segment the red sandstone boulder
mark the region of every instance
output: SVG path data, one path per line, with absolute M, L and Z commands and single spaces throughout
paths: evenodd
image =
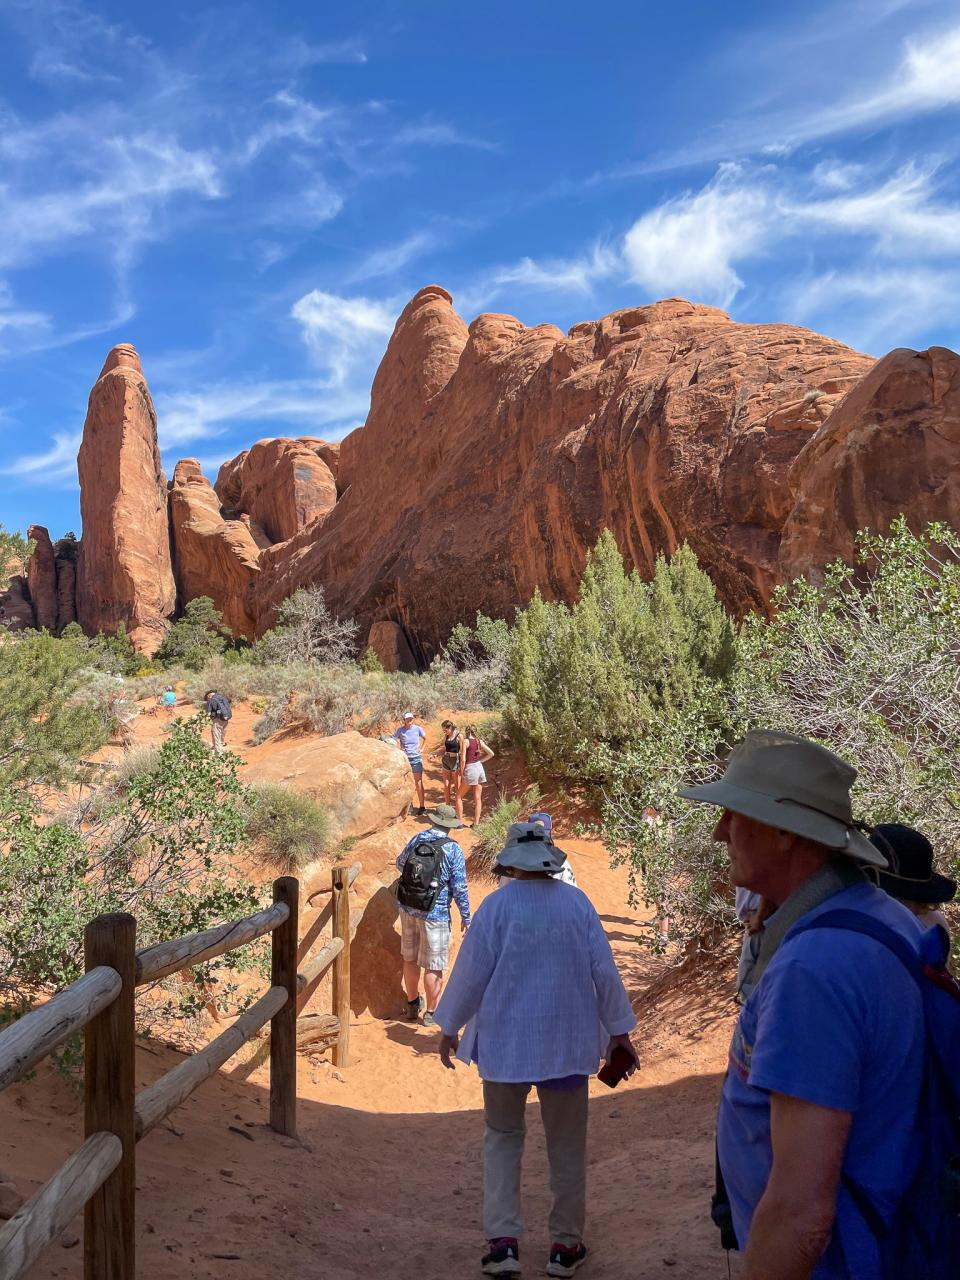
M 763 606 L 779 578 L 780 529 L 792 509 L 788 469 L 840 397 L 869 370 L 873 361 L 826 337 L 787 325 L 739 325 L 718 309 L 673 299 L 577 325 L 566 335 L 550 324 L 527 328 L 512 316 L 482 315 L 466 329 L 445 291 L 433 285 L 417 294 L 402 313 L 375 379 L 367 423 L 342 441 L 339 477 L 343 497 L 323 521 L 262 554 L 258 628 L 269 625 L 277 605 L 297 587 L 321 581 L 333 610 L 369 624 L 388 616 L 427 654 L 443 642 L 456 622 L 478 611 L 507 617 L 539 587 L 549 598 L 573 598 L 587 552 L 604 527 L 611 527 L 628 559 L 648 576 L 658 554 L 688 540 L 733 610 Z
M 91 392 L 78 459 L 83 533 L 77 571 L 77 616 L 86 633 L 114 632 L 122 621 L 136 649 L 151 655 L 160 645 L 176 602 L 176 589 L 171 565 L 166 486 L 157 443 L 156 414 L 136 349 L 123 343 L 112 349 Z
M 181 604 L 199 596 L 209 596 L 223 615 L 224 624 L 235 634 L 253 638 L 255 625 L 251 592 L 259 572 L 259 549 L 248 524 L 238 519 L 223 519 L 218 498 L 195 458 L 177 462 L 169 492 L 171 532 L 173 541 L 176 578 Z
M 27 582 L 37 628 L 56 633 L 58 624 L 57 574 L 53 547 L 47 528 L 37 525 L 30 525 L 26 536 L 36 544 L 27 564 Z
M 930 521 L 944 521 L 960 527 L 960 356 L 948 349 L 935 347 L 922 352 L 898 348 L 880 360 L 836 408 L 796 460 L 790 477 L 795 490 L 795 501 L 782 533 L 781 561 L 785 578 L 804 576 L 816 580 L 821 568 L 839 557 L 852 563 L 856 533 L 863 528 L 884 533 L 899 514 L 905 513 L 912 528 L 919 532 Z
M 366 645 L 378 658 L 386 672 L 413 672 L 418 668 L 404 630 L 395 622 L 386 619 L 372 623 Z
M 274 543 L 285 541 L 332 510 L 337 500 L 336 482 L 326 462 L 306 442 L 285 438 L 259 441 L 237 459 L 221 468 L 215 488 L 218 496 L 225 507 L 248 514 Z
M 362 836 L 379 829 L 401 815 L 411 796 L 410 771 L 405 756 L 394 746 L 351 730 L 328 737 L 307 737 L 259 754 L 245 771 L 251 779 L 282 784 L 313 796 L 325 805 L 332 819 L 334 840 Z

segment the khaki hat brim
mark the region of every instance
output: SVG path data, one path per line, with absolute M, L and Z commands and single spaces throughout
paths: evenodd
M 825 846 L 840 856 L 850 857 L 858 862 L 882 868 L 888 867 L 887 859 L 861 832 L 828 815 L 785 798 L 777 799 L 760 792 L 741 787 L 721 779 L 716 782 L 680 789 L 679 796 L 697 803 L 713 804 L 751 818 L 771 827 L 799 835 Z
M 448 819 L 441 816 L 434 812 L 426 811 L 423 816 L 431 825 L 448 830 L 455 830 L 465 828 L 465 823 L 458 818 Z

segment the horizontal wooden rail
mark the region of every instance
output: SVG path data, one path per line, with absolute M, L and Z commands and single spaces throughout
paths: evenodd
M 38 1008 L 31 1011 L 0 1032 L 0 1090 L 19 1079 L 46 1056 L 81 1029 L 94 1017 L 115 1000 L 121 989 L 121 976 L 110 966 L 100 966 L 83 976 Z
M 284 988 L 275 986 L 270 988 L 251 1008 L 237 1018 L 233 1025 L 214 1040 L 203 1050 L 186 1059 L 138 1095 L 136 1102 L 136 1135 L 138 1141 L 183 1102 L 202 1083 L 212 1075 L 265 1025 L 287 1003 L 288 993 Z
M 65 1229 L 121 1162 L 123 1152 L 122 1143 L 116 1135 L 100 1132 L 89 1137 L 40 1190 L 0 1229 L 0 1280 L 15 1280 L 26 1273 L 41 1254 Z
M 309 961 L 298 974 L 298 1012 L 302 1010 L 309 1001 L 320 981 L 344 948 L 344 940 L 336 936 Z
M 199 964 L 246 944 L 276 929 L 288 919 L 289 909 L 285 902 L 275 904 L 241 920 L 227 923 L 195 934 L 156 944 L 139 952 L 137 956 L 137 986 L 142 985 L 194 965 Z

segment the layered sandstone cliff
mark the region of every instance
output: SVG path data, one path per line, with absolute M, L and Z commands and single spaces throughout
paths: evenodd
M 333 611 L 354 617 L 389 669 L 428 659 L 457 623 L 478 611 L 507 617 L 539 588 L 548 598 L 573 598 L 587 552 L 605 527 L 612 529 L 627 559 L 648 576 L 658 553 L 688 541 L 733 611 L 764 607 L 784 576 L 814 575 L 836 555 L 850 557 L 857 528 L 884 529 L 902 511 L 916 528 L 932 518 L 960 525 L 960 356 L 942 349 L 894 352 L 878 363 L 827 337 L 788 325 L 740 325 L 719 309 L 673 299 L 612 314 L 564 333 L 549 324 L 528 328 L 509 315 L 481 315 L 468 328 L 441 287 L 428 286 L 402 312 L 373 382 L 369 419 L 338 446 L 313 438 L 262 440 L 223 465 L 212 488 L 193 459 L 178 464 L 168 493 L 160 468 L 152 403 L 133 347 L 115 347 L 93 391 L 79 460 L 84 526 L 77 585 L 78 614 L 86 630 L 113 629 L 123 619 L 140 648 L 153 649 L 174 611 L 195 595 L 210 595 L 235 633 L 253 637 L 271 624 L 278 604 L 299 586 L 322 584 Z M 36 617 L 69 616 L 70 574 L 57 561 L 52 599 L 48 539 L 30 572 Z

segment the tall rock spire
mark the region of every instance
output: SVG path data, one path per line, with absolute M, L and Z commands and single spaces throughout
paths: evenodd
M 90 394 L 78 461 L 83 532 L 77 571 L 77 616 L 86 633 L 115 632 L 122 621 L 136 648 L 151 655 L 160 644 L 177 600 L 171 559 L 166 480 L 162 470 L 157 441 L 156 413 L 136 349 L 126 343 L 113 347 Z

